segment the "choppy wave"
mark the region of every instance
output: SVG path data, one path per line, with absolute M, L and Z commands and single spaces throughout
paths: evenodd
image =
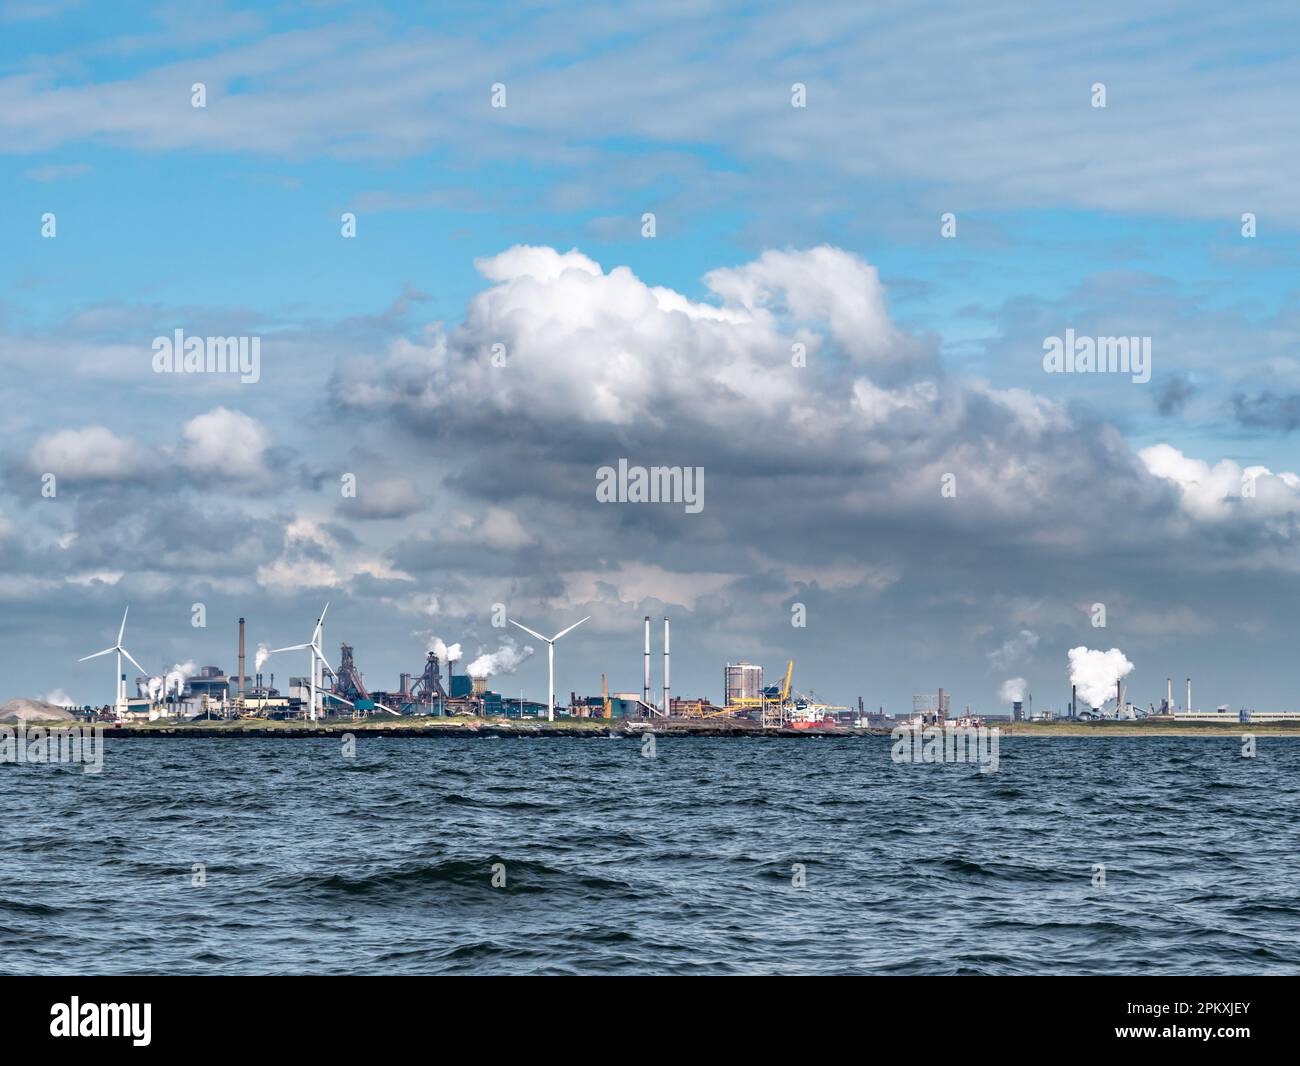
M 661 738 L 651 760 L 635 745 L 577 744 L 560 739 L 476 745 L 403 738 L 363 739 L 351 760 L 333 742 L 244 740 L 215 743 L 109 741 L 102 775 L 31 765 L 9 766 L 0 781 L 7 817 L 0 843 L 0 970 L 9 973 L 1090 973 L 1293 973 L 1300 964 L 1300 854 L 1288 824 L 1300 782 L 1300 740 L 1261 738 L 1255 760 L 1201 738 L 1004 740 L 996 777 L 967 766 L 894 765 L 886 739 L 821 744 L 717 738 Z

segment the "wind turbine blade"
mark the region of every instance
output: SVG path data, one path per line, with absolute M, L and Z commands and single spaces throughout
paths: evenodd
M 298 645 L 274 649 L 272 649 L 267 653 L 270 654 L 292 651 L 303 650 L 314 647 L 312 644 L 302 644 Z
M 552 642 L 557 641 L 569 632 L 575 629 L 586 621 L 589 620 L 590 616 L 588 616 L 557 634 L 552 640 Z
M 355 708 L 355 704 L 343 697 L 331 692 L 322 694 L 330 699 L 339 701 L 344 703 L 351 707 Z
M 330 604 L 327 602 L 324 607 L 321 615 L 318 619 L 313 634 L 313 642 L 317 641 L 321 634 L 324 619 L 327 613 Z
M 127 615 L 129 611 L 129 605 L 124 609 L 124 613 L 121 625 L 119 631 L 119 635 L 117 641 L 117 645 L 121 645 L 124 635 L 125 626 L 127 619 Z
M 79 659 L 78 662 L 83 662 L 98 657 L 112 653 L 116 650 L 116 646 L 115 646 Z
M 537 639 L 546 643 L 552 642 L 547 638 L 512 619 L 508 619 L 508 621 Z
M 125 648 L 121 648 L 122 654 L 145 675 L 148 676 L 149 672 L 136 661 Z

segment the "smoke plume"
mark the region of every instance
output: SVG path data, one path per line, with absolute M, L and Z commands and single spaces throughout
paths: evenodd
M 1025 679 L 1017 677 L 1003 682 L 999 690 L 999 702 L 1004 703 L 1024 702 L 1027 690 L 1027 683 Z
M 198 667 L 196 662 L 192 660 L 184 663 L 174 664 L 165 676 L 164 696 L 169 692 L 182 693 L 187 679 L 197 673 Z
M 466 672 L 472 677 L 479 678 L 501 673 L 513 673 L 517 667 L 534 653 L 533 647 L 525 645 L 522 649 L 516 645 L 514 641 L 507 638 L 501 647 L 495 652 L 482 654 L 469 665 Z
M 162 675 L 149 677 L 145 682 L 136 684 L 139 694 L 155 702 L 173 692 L 179 695 L 183 692 L 186 680 L 197 673 L 198 667 L 195 661 L 191 660 L 184 663 L 175 664 Z
M 987 654 L 991 668 L 998 671 L 1010 669 L 1032 654 L 1039 642 L 1039 636 L 1031 630 L 1022 629 L 1006 640 L 999 648 Z
M 270 653 L 269 650 L 265 644 L 259 643 L 255 657 L 255 664 L 254 673 L 260 673 Z
M 1093 650 L 1081 646 L 1068 650 L 1071 684 L 1077 686 L 1078 694 L 1091 708 L 1099 708 L 1110 698 L 1116 695 L 1116 683 L 1133 670 L 1134 666 L 1119 649 L 1113 648 L 1108 651 Z
M 444 664 L 453 661 L 459 661 L 462 656 L 462 647 L 459 643 L 448 646 L 440 637 L 432 636 L 429 640 L 426 651 L 435 653 Z

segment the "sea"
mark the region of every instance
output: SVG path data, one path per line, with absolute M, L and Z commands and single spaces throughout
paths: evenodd
M 0 764 L 0 972 L 7 974 L 1280 974 L 1300 971 L 1300 739 L 1259 737 L 1253 759 L 1244 757 L 1241 738 L 1004 738 L 996 773 L 968 763 L 896 763 L 889 738 L 715 738 L 659 736 L 651 752 L 637 738 L 379 737 L 359 733 L 351 755 L 338 739 L 109 739 L 100 774 L 72 765 Z

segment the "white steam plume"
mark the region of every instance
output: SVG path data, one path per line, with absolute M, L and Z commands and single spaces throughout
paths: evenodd
M 255 657 L 255 664 L 254 673 L 260 673 L 270 653 L 265 643 L 259 643 Z
M 436 654 L 442 663 L 446 664 L 452 661 L 459 661 L 462 656 L 462 648 L 459 643 L 448 646 L 440 637 L 433 636 L 429 639 L 427 650 Z
M 1093 650 L 1080 646 L 1069 650 L 1070 682 L 1077 687 L 1078 693 L 1090 707 L 1098 708 L 1104 705 L 1107 700 L 1116 695 L 1117 680 L 1127 676 L 1135 667 L 1118 648 L 1113 648 L 1108 651 Z
M 1039 643 L 1039 636 L 1031 630 L 1022 629 L 1007 639 L 999 648 L 988 654 L 991 668 L 998 671 L 1007 670 L 1016 666 L 1019 662 L 1032 654 Z
M 173 691 L 179 695 L 183 692 L 186 680 L 197 673 L 198 667 L 196 662 L 192 660 L 184 663 L 175 664 L 166 672 L 165 679 L 164 695 Z
M 1026 679 L 1017 677 L 1003 682 L 999 690 L 999 702 L 1006 703 L 1024 702 L 1027 689 Z
M 138 687 L 143 695 L 155 702 L 174 691 L 179 695 L 183 692 L 186 679 L 197 672 L 197 663 L 192 660 L 184 663 L 175 664 L 162 675 L 154 676 Z
M 512 673 L 525 660 L 535 653 L 533 647 L 526 645 L 521 648 L 508 638 L 497 651 L 482 654 L 469 665 L 466 671 L 471 677 L 479 678 L 501 673 Z

